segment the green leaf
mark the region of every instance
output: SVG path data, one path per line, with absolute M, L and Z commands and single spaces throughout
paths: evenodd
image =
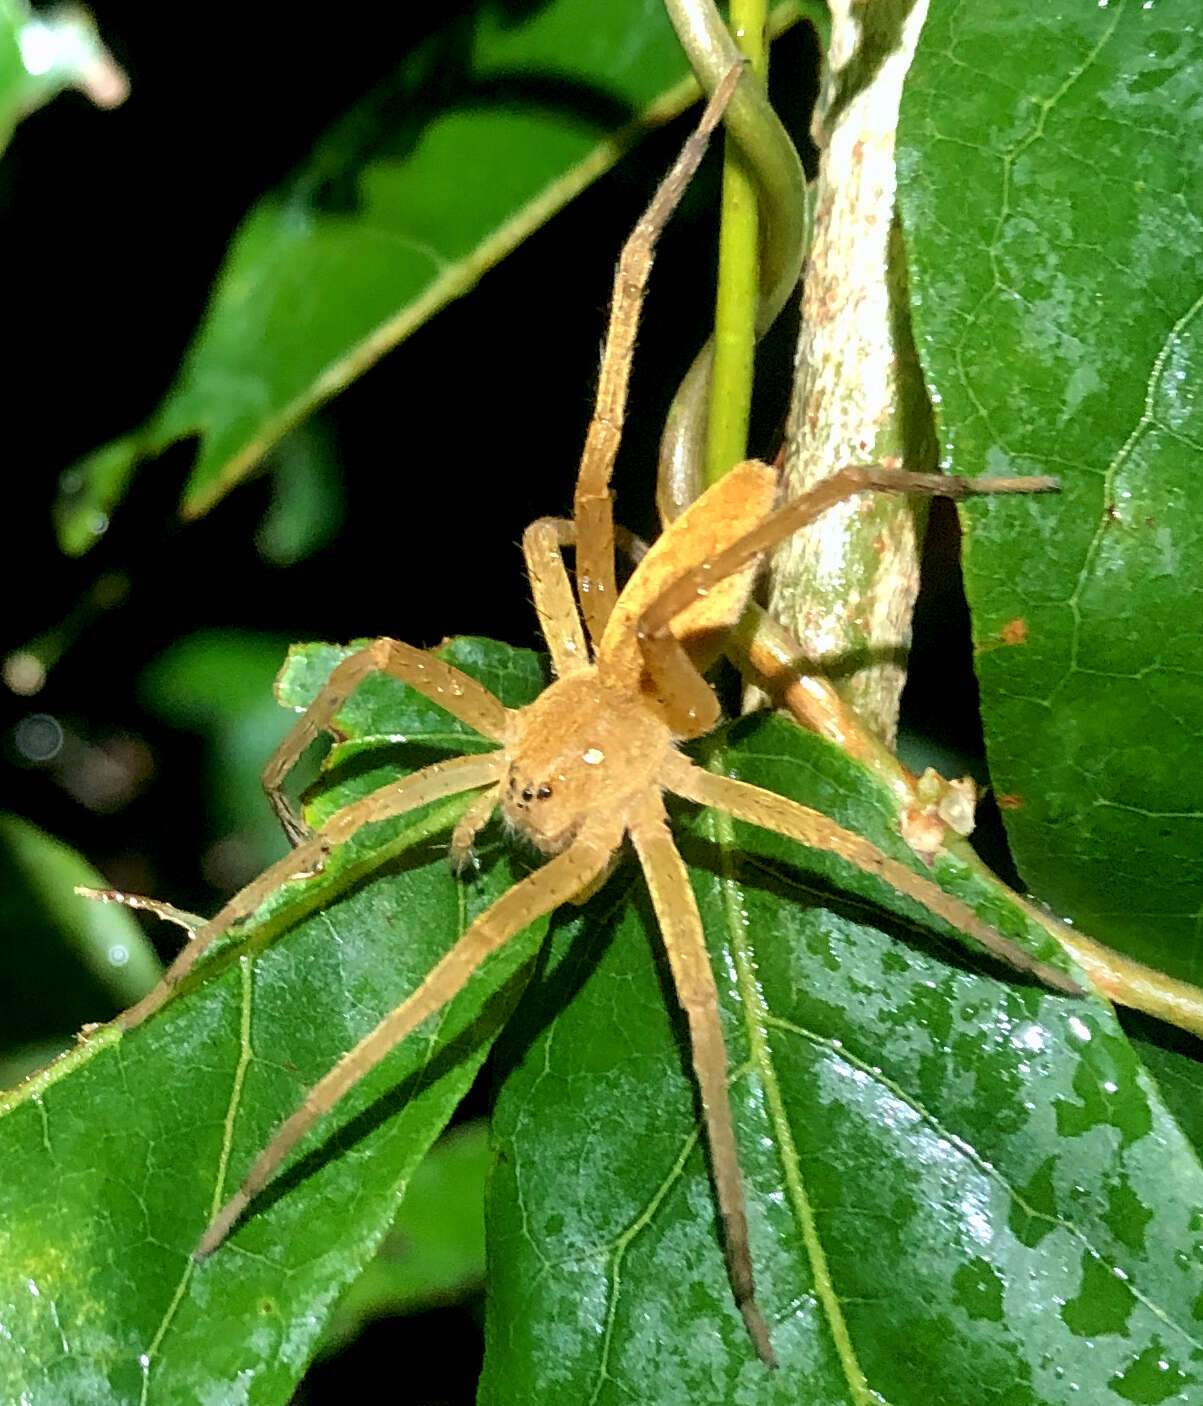
M 720 983 L 760 1290 L 783 1368 L 771 1375 L 752 1353 L 726 1287 L 683 1030 L 658 958 L 645 893 L 627 864 L 582 913 L 569 909 L 506 1044 L 491 1206 L 488 1401 L 563 1399 L 565 1387 L 596 1399 L 791 1401 L 805 1379 L 816 1401 L 958 1400 L 964 1382 L 1014 1403 L 1091 1399 L 1103 1385 L 1188 1392 L 1203 1370 L 1189 1315 L 1203 1304 L 1203 1172 L 1112 1017 L 1101 1005 L 1054 996 L 933 935 L 921 909 L 858 871 L 707 811 L 678 817 Z M 419 1160 L 448 1118 L 525 983 L 542 924 L 491 960 L 423 1039 L 406 1042 L 320 1126 L 219 1252 L 198 1269 L 188 1256 L 209 1216 L 305 1089 L 422 978 L 466 924 L 523 866 L 501 835 L 486 833 L 481 878 L 465 887 L 447 873 L 444 836 L 458 806 L 446 804 L 362 832 L 332 856 L 322 874 L 280 891 L 155 1019 L 124 1037 L 111 1027 L 0 1103 L 0 1322 L 0 1395 L 9 1400 L 203 1400 L 237 1380 L 251 1402 L 287 1400 L 338 1300 L 370 1263 Z M 776 718 L 741 724 L 713 746 L 709 764 L 808 800 L 907 860 L 890 794 L 838 751 Z M 313 820 L 412 766 L 486 744 L 390 678 L 372 677 L 344 706 Z M 514 706 L 534 696 L 543 679 L 535 657 L 483 641 L 456 640 L 449 655 Z M 949 857 L 934 875 L 1009 934 L 1045 949 L 1048 937 Z M 303 708 L 349 647 L 311 646 L 294 650 L 279 682 L 282 702 Z
M 1196 753 L 1203 726 L 1203 633 L 1197 627 L 1203 571 L 1203 502 L 1197 474 L 1203 407 L 1194 389 L 1203 370 L 1197 332 L 1203 300 L 1203 152 L 1197 138 L 1203 35 L 1190 0 L 1118 0 L 1033 7 L 1015 0 L 975 7 L 934 0 L 904 99 L 899 149 L 900 199 L 913 289 L 916 342 L 936 401 L 948 461 L 961 473 L 1057 473 L 1065 486 L 1059 500 L 968 511 L 965 561 L 990 762 L 1017 862 L 1033 892 L 1096 936 L 1189 981 L 1203 981 L 1203 772 Z
M 337 458 L 337 443 L 326 416 L 317 415 L 301 423 L 276 446 L 269 459 L 273 482 L 272 501 L 256 534 L 256 545 L 263 560 L 273 566 L 292 566 L 336 538 L 344 518 L 344 499 Z
M 148 424 L 131 436 L 102 447 L 67 472 L 57 515 L 63 549 L 77 554 L 92 545 L 123 495 L 136 463 L 184 437 L 199 436 L 201 446 L 182 503 L 186 515 L 200 515 L 248 473 L 292 425 L 364 371 L 446 303 L 470 290 L 481 275 L 613 163 L 645 123 L 664 120 L 683 108 L 695 90 L 662 7 L 639 0 L 550 0 L 520 7 L 518 19 L 491 5 L 448 18 L 442 30 L 404 60 L 394 78 L 370 96 L 324 139 L 290 181 L 255 204 L 232 241 L 208 308 L 173 387 Z
M 7 931 L 0 985 L 0 1008 L 6 1013 L 0 1039 L 6 1045 L 76 1030 L 82 1023 L 130 1005 L 151 989 L 161 970 L 153 949 L 130 912 L 118 906 L 90 900 L 73 892 L 77 886 L 106 888 L 106 879 L 76 851 L 18 816 L 0 813 L 0 883 Z
M 321 1074 L 419 981 L 480 909 L 512 882 L 521 864 L 500 841 L 483 845 L 481 876 L 465 885 L 448 873 L 445 833 L 459 806 L 457 801 L 369 828 L 338 851 L 320 876 L 287 887 L 154 1018 L 125 1036 L 109 1026 L 0 1104 L 0 1399 L 66 1402 L 225 1400 L 235 1381 L 242 1401 L 286 1402 L 338 1298 L 368 1263 L 395 1216 L 400 1192 L 463 1094 L 514 1001 L 544 927 L 535 925 L 487 964 L 444 1013 L 381 1065 L 315 1132 L 221 1250 L 199 1268 L 189 1258 L 204 1225 L 276 1126 Z M 447 725 L 445 715 L 388 678 L 369 681 L 337 720 L 349 743 L 333 755 L 326 804 L 343 803 L 415 762 L 485 744 Z M 544 681 L 536 657 L 478 641 L 459 641 L 448 654 L 512 703 L 527 701 Z M 303 706 L 343 650 L 321 646 L 294 652 L 282 688 L 287 702 Z
M 1110 1012 L 1101 1002 L 1061 998 L 936 938 L 913 905 L 854 869 L 706 811 L 679 822 L 720 990 L 759 1295 L 782 1366 L 772 1374 L 754 1355 L 726 1285 L 693 1082 L 675 998 L 667 987 L 645 891 L 628 866 L 593 901 L 584 919 L 558 919 L 549 959 L 498 1047 L 508 1070 L 495 1113 L 496 1158 L 488 1206 L 490 1297 L 483 1401 L 857 1403 L 1006 1402 L 1011 1406 L 1074 1402 L 1195 1400 L 1203 1386 L 1203 1171 Z M 889 795 L 837 749 L 777 718 L 739 725 L 710 764 L 812 803 L 904 860 Z M 934 876 L 1010 934 L 1042 935 L 946 856 Z
M 18 122 L 68 88 L 80 88 L 100 107 L 113 107 L 123 102 L 129 88 L 124 73 L 116 66 L 101 40 L 92 16 L 81 4 L 34 10 L 23 0 L 0 0 L 0 151 L 7 145 Z
M 18 0 L 0 0 L 0 149 L 6 146 L 17 123 L 23 112 L 28 78 L 21 55 L 20 44 L 20 32 L 28 17 L 27 7 Z
M 173 727 L 198 734 L 205 739 L 205 798 L 223 871 L 237 871 L 233 886 L 248 880 L 287 851 L 287 841 L 265 801 L 259 777 L 263 763 L 283 737 L 292 719 L 273 700 L 272 687 L 289 642 L 281 637 L 250 631 L 208 630 L 180 638 L 150 662 L 139 679 L 139 699 L 149 711 Z M 302 772 L 312 778 L 312 769 L 304 766 Z
M 484 1119 L 454 1127 L 436 1144 L 414 1173 L 397 1218 L 375 1257 L 338 1306 L 322 1344 L 324 1354 L 341 1348 L 375 1318 L 411 1313 L 430 1306 L 452 1303 L 481 1291 L 485 1278 L 484 1187 L 490 1157 L 488 1131 Z
M 1126 1011 L 1123 1022 L 1133 1045 L 1149 1073 L 1156 1081 L 1165 1102 L 1199 1155 L 1203 1155 L 1203 1065 L 1197 1038 L 1149 1017 Z

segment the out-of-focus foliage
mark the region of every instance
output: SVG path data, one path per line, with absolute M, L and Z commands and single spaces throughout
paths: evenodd
M 92 17 L 82 5 L 68 4 L 53 9 L 34 11 L 21 0 L 0 0 L 0 151 L 7 144 L 18 121 L 66 89 L 79 88 L 100 107 L 113 107 L 123 102 L 128 92 L 127 80 L 103 44 Z

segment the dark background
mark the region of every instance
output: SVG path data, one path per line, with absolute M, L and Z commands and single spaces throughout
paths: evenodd
M 34 697 L 4 692 L 3 805 L 80 850 L 112 883 L 208 912 L 247 874 L 210 862 L 222 838 L 210 783 L 212 736 L 172 725 L 146 705 L 145 670 L 167 647 L 199 630 L 230 629 L 295 640 L 392 634 L 424 646 L 457 632 L 538 645 L 517 541 L 532 516 L 566 511 L 589 412 L 613 266 L 619 247 L 691 125 L 689 117 L 654 135 L 475 288 L 391 354 L 320 415 L 336 460 L 341 529 L 309 557 L 286 567 L 270 564 L 255 543 L 274 491 L 269 474 L 236 490 L 204 519 L 184 525 L 174 511 L 193 450 L 185 444 L 144 465 L 97 548 L 78 561 L 60 555 L 52 533 L 51 508 L 59 475 L 76 457 L 145 420 L 169 385 L 236 223 L 257 196 L 288 173 L 335 117 L 390 71 L 423 30 L 403 7 L 378 7 L 370 15 L 257 9 L 209 25 L 169 7 L 114 2 L 97 14 L 105 38 L 132 81 L 129 102 L 109 114 L 68 93 L 22 124 L 0 166 L 0 212 L 11 273 L 5 307 L 11 354 L 7 405 L 13 445 L 4 482 L 9 541 L 3 654 L 53 633 L 59 656 Z M 631 417 L 616 482 L 619 519 L 643 534 L 653 533 L 652 488 L 658 428 L 677 379 L 704 336 L 712 284 L 716 163 L 710 160 L 662 243 L 633 374 Z M 406 1402 L 471 1401 L 480 1352 L 476 1311 L 452 1309 L 372 1327 L 344 1356 L 313 1369 L 299 1400 L 325 1403 L 352 1382 L 405 1366 Z M 980 750 L 950 517 L 940 511 L 906 711 L 911 725 L 969 754 Z M 786 123 L 804 135 L 815 59 L 808 36 L 797 30 L 774 50 L 774 92 Z M 778 446 L 789 372 L 788 329 L 770 357 L 752 451 L 771 457 Z M 53 1002 L 25 1017 L 48 1037 L 114 1013 L 100 993 L 82 1013 Z M 53 717 L 67 745 L 43 764 L 22 752 L 31 714 Z M 108 784 L 89 787 L 86 768 L 100 768 Z

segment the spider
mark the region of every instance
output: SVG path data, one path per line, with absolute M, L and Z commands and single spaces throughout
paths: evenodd
M 1043 491 L 1056 486 L 1048 479 L 965 480 L 864 465 L 847 466 L 795 501 L 775 510 L 778 478 L 771 467 L 754 459 L 739 464 L 672 523 L 639 561 L 621 594 L 616 591 L 615 536 L 609 482 L 621 432 L 636 325 L 657 238 L 698 163 L 739 75 L 734 69 L 708 103 L 704 116 L 624 247 L 617 271 L 597 399 L 576 484 L 573 519 L 538 519 L 524 533 L 523 549 L 537 614 L 557 678 L 532 704 L 508 709 L 485 686 L 429 653 L 385 637 L 344 658 L 264 769 L 265 790 L 295 848 L 227 903 L 193 938 L 155 989 L 120 1019 L 130 1029 L 159 1008 L 212 943 L 285 883 L 302 881 L 321 869 L 327 854 L 361 827 L 457 794 L 476 792 L 454 828 L 449 848 L 456 869 L 470 866 L 474 839 L 494 811 L 548 859 L 480 914 L 407 999 L 320 1079 L 259 1155 L 239 1189 L 215 1215 L 196 1250 L 197 1259 L 212 1254 L 310 1127 L 393 1048 L 456 995 L 483 960 L 529 924 L 564 903 L 581 903 L 604 883 L 629 839 L 646 879 L 677 996 L 686 1017 L 732 1293 L 758 1356 L 775 1366 L 768 1330 L 757 1305 L 715 984 L 694 893 L 667 823 L 665 791 L 843 858 L 897 888 L 1001 958 L 1068 993 L 1076 983 L 1003 937 L 955 898 L 815 810 L 749 783 L 704 771 L 678 748 L 714 727 L 721 705 L 704 675 L 749 597 L 765 550 L 836 502 L 864 490 L 962 497 L 973 493 Z M 498 745 L 495 750 L 434 763 L 343 808 L 314 833 L 284 791 L 285 776 L 362 680 L 376 670 L 390 673 Z M 578 609 L 562 552 L 575 547 Z

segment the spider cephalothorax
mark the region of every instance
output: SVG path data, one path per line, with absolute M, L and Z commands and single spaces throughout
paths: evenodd
M 560 854 L 577 834 L 584 816 L 611 816 L 620 828 L 625 825 L 625 809 L 631 796 L 652 784 L 673 744 L 667 724 L 638 703 L 601 682 L 595 667 L 557 680 L 535 702 L 513 714 L 505 743 L 507 768 L 499 799 L 504 820 L 546 854 Z
M 483 961 L 523 928 L 565 902 L 578 902 L 603 882 L 628 836 L 646 880 L 673 982 L 687 1021 L 732 1293 L 761 1359 L 774 1363 L 768 1331 L 756 1301 L 717 993 L 693 888 L 670 832 L 662 794 L 668 791 L 837 856 L 883 879 L 990 950 L 1064 991 L 1078 990 L 1070 979 L 1001 936 L 969 908 L 860 837 L 796 801 L 696 766 L 675 744 L 706 732 L 719 717 L 719 704 L 703 674 L 748 596 L 761 553 L 832 504 L 861 490 L 954 495 L 1051 488 L 1050 480 L 964 481 L 867 466 L 845 467 L 800 499 L 775 511 L 776 474 L 756 460 L 737 465 L 665 530 L 617 596 L 609 479 L 621 425 L 629 356 L 653 242 L 697 162 L 738 75 L 731 74 L 625 249 L 619 267 L 595 414 L 580 467 L 572 521 L 541 519 L 526 531 L 523 546 L 535 604 L 557 679 L 532 705 L 511 711 L 475 680 L 423 650 L 383 638 L 343 660 L 264 770 L 265 787 L 296 849 L 238 894 L 195 936 L 156 989 L 121 1018 L 127 1028 L 156 1012 L 213 941 L 278 889 L 319 869 L 328 851 L 363 826 L 456 794 L 475 793 L 451 837 L 452 860 L 463 865 L 478 831 L 495 809 L 549 858 L 482 912 L 407 998 L 323 1077 L 261 1152 L 241 1186 L 214 1217 L 197 1250 L 198 1258 L 214 1251 L 310 1126 L 417 1026 L 448 1003 Z M 315 835 L 282 791 L 286 774 L 363 678 L 374 671 L 388 671 L 495 743 L 496 750 L 435 763 L 337 811 Z M 574 545 L 579 611 L 561 553 Z

